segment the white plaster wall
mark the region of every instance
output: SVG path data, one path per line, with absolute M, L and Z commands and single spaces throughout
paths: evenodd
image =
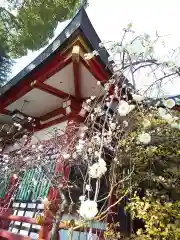
M 43 141 L 48 140 L 54 137 L 54 132 L 56 128 L 57 130 L 57 134 L 59 135 L 63 135 L 66 129 L 67 125 L 67 122 L 69 121 L 64 121 L 64 122 L 54 125 L 39 131 L 35 132 L 32 138 L 32 144 L 34 144 L 38 142 L 39 141 Z
M 31 144 L 35 144 L 39 142 L 40 141 L 45 141 L 50 139 L 54 137 L 54 132 L 56 128 L 57 130 L 57 134 L 59 135 L 63 135 L 66 130 L 67 125 L 68 121 L 64 121 L 64 122 L 57 124 L 41 130 L 34 133 L 32 137 Z M 20 139 L 18 142 L 13 145 L 10 145 L 6 146 L 3 152 L 6 153 L 8 153 L 17 150 L 21 148 L 21 144 L 23 143 L 24 139 Z

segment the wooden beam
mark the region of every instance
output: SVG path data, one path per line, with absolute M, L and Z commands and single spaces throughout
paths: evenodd
M 75 95 L 75 96 L 78 100 L 81 99 L 81 84 L 80 67 L 80 47 L 78 46 L 74 46 L 72 52 L 73 67 L 74 79 Z
M 102 76 L 103 74 L 104 78 L 104 79 L 108 80 L 112 75 L 108 69 L 107 70 L 106 66 L 99 61 L 99 56 L 95 56 L 90 60 L 85 60 L 83 55 L 83 57 L 82 57 L 87 64 L 93 68 L 93 71 L 95 68 L 96 74 L 98 70 Z M 91 50 L 89 49 L 84 47 L 84 44 L 82 44 L 82 41 L 78 40 L 76 44 L 79 46 L 80 46 L 81 50 L 85 53 L 89 52 Z
M 40 119 L 39 117 L 40 121 L 45 121 L 50 119 L 60 114 L 64 114 L 65 116 L 65 109 L 61 107 L 49 113 L 44 115 L 45 116 L 41 116 Z
M 38 131 L 49 127 L 54 125 L 68 120 L 69 118 L 69 114 L 68 116 L 64 116 L 53 120 L 51 122 L 51 120 L 48 122 L 44 124 L 40 124 L 39 127 L 40 128 L 35 130 Z
M 72 106 L 72 112 L 68 115 L 63 116 L 56 119 L 51 120 L 46 123 L 42 124 L 39 124 L 37 128 L 34 130 L 37 131 L 47 128 L 56 124 L 58 124 L 65 121 L 69 120 L 73 120 L 73 119 L 78 121 L 79 122 L 83 122 L 84 120 L 84 118 L 78 115 L 78 114 L 80 110 L 76 108 L 75 110 Z
M 37 81 L 38 82 L 43 82 L 52 76 L 59 71 L 72 62 L 71 56 L 67 57 L 64 57 L 57 62 L 52 61 L 50 65 L 49 63 L 48 70 L 45 65 L 43 69 L 42 67 L 42 70 L 38 71 L 38 72 L 34 77 Z
M 41 121 L 46 121 L 61 114 L 65 115 L 66 113 L 66 112 L 65 108 L 61 107 L 57 109 L 44 115 L 37 119 Z M 69 99 L 71 102 L 69 106 L 74 110 L 78 111 L 78 110 L 80 111 L 82 105 L 82 101 L 77 101 L 72 95 Z M 68 99 L 67 100 L 68 102 Z
M 31 85 L 35 80 L 39 82 L 43 82 L 46 80 L 58 71 L 60 70 L 71 62 L 72 62 L 72 59 L 70 55 L 70 49 L 68 48 L 72 48 L 72 45 L 71 45 L 61 53 L 59 51 L 49 59 L 48 59 L 34 69 L 32 70 L 30 74 L 20 81 L 12 88 L 0 97 L 0 105 L 4 105 L 4 109 L 6 107 L 16 100 L 24 95 L 31 90 L 34 86 Z M 93 61 L 92 67 L 93 65 L 94 69 L 91 69 L 90 64 L 88 64 L 84 59 L 84 64 L 90 71 L 98 80 L 102 81 L 105 79 L 107 80 L 110 76 L 109 72 L 105 69 L 104 65 L 99 63 L 97 56 Z M 85 49 L 84 44 L 85 46 L 84 42 L 79 40 L 79 38 L 77 38 L 73 43 L 73 45 L 78 45 L 84 52 L 88 52 L 87 46 Z M 103 76 L 104 75 L 108 75 L 106 77 L 102 76 L 102 72 L 104 72 Z M 97 70 L 100 69 L 100 75 Z M 95 68 L 96 73 L 93 73 L 94 70 Z
M 41 90 L 48 93 L 60 98 L 64 99 L 68 97 L 70 95 L 66 93 L 47 84 L 43 83 L 36 82 L 38 83 L 35 84 L 35 88 L 36 87 Z
M 29 76 L 21 81 L 15 86 L 8 91 L 2 96 L 0 98 L 0 104 L 6 107 L 33 89 L 38 82 L 43 82 L 53 75 L 58 71 L 59 71 L 71 62 L 73 62 L 72 61 L 71 57 L 66 58 L 58 53 L 59 54 L 55 56 L 53 60 L 48 63 L 44 64 L 43 67 L 42 67 L 34 72 Z
M 74 62 L 73 63 L 74 80 L 75 92 L 75 96 L 79 101 L 81 98 L 81 93 L 80 78 L 80 63 L 76 61 Z
M 0 101 L 0 113 L 3 114 L 7 114 L 8 116 L 9 112 L 7 109 L 5 109 L 3 105 L 2 106 Z
M 16 89 L 17 88 L 12 88 L 9 94 L 7 93 L 8 94 L 4 96 L 2 100 L 4 107 L 6 107 L 17 100 L 19 98 L 23 96 L 28 92 L 34 88 L 29 84 L 30 85 L 25 85 L 25 83 L 23 87 L 23 85 Z
M 85 67 L 89 70 L 89 73 L 90 71 L 92 75 L 99 81 L 103 83 L 105 83 L 108 79 L 103 76 L 101 72 L 98 72 L 98 70 L 93 68 L 92 65 L 88 64 L 87 61 L 86 61 L 82 58 L 81 57 L 81 61 Z
M 71 101 L 71 107 L 74 111 L 78 112 L 77 111 L 79 112 L 81 110 L 82 106 L 82 101 L 80 101 L 74 98 L 70 97 Z
M 105 69 L 104 65 L 103 67 L 99 62 L 96 58 L 96 57 L 93 58 L 88 61 L 88 62 L 90 66 L 95 73 L 99 73 L 106 81 L 109 80 L 109 79 L 111 76 Z

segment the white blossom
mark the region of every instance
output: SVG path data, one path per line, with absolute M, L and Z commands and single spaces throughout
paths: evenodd
M 168 114 L 163 115 L 162 118 L 168 122 L 168 123 L 172 123 L 174 120 L 173 116 L 172 115 L 168 113 Z
M 127 113 L 129 113 L 135 109 L 135 105 L 131 105 L 133 104 L 129 105 L 129 112 Z
M 9 155 L 7 154 L 3 154 L 3 158 L 6 159 L 10 158 L 9 157 Z
M 104 47 L 104 43 L 100 42 L 99 45 L 100 48 L 103 48 Z
M 95 116 L 93 113 L 89 116 L 91 116 L 91 120 L 93 121 Z
M 125 116 L 135 108 L 135 106 L 133 105 L 129 105 L 126 101 L 122 100 L 119 102 L 119 104 L 118 111 L 120 115 L 121 116 Z
M 150 126 L 151 124 L 151 123 L 148 119 L 144 119 L 143 121 L 143 125 L 145 129 L 146 128 Z
M 94 54 L 92 53 L 88 53 L 84 54 L 84 56 L 85 60 L 91 60 L 94 56 Z
M 90 106 L 85 102 L 83 102 L 82 107 L 83 109 L 89 112 L 90 110 Z
M 86 102 L 87 104 L 91 103 L 91 99 L 87 99 Z
M 125 128 L 128 127 L 128 123 L 129 125 L 128 121 L 124 120 L 123 123 L 123 125 Z
M 85 195 L 84 197 L 83 195 L 79 197 L 80 202 L 81 201 L 85 201 Z
M 43 145 L 39 145 L 38 148 L 39 151 L 43 151 Z
M 87 192 L 88 191 L 91 191 L 91 187 L 88 183 L 85 188 Z
M 89 53 L 85 53 L 84 56 L 85 60 L 91 60 L 94 56 L 98 56 L 99 54 L 97 50 L 92 51 L 94 52 Z
M 32 117 L 28 117 L 28 121 L 31 121 L 32 119 Z
M 72 154 L 72 158 L 75 159 L 77 158 L 77 153 L 75 152 Z
M 161 117 L 163 117 L 166 113 L 167 112 L 166 109 L 160 107 L 159 109 L 158 107 L 158 112 Z
M 67 153 L 65 154 L 63 154 L 63 158 L 66 160 L 69 159 L 71 155 Z
M 96 97 L 97 96 L 91 96 L 91 100 L 94 100 Z
M 15 126 L 19 129 L 17 130 L 21 130 L 22 126 L 22 125 L 18 123 L 14 123 L 14 127 Z
M 100 136 L 96 135 L 93 137 L 93 138 L 96 143 L 99 144 L 100 144 L 101 140 Z
M 98 56 L 99 54 L 97 50 L 95 50 L 91 53 L 95 56 Z
M 115 130 L 116 127 L 116 123 L 112 123 L 111 121 L 110 126 L 110 128 L 113 130 Z
M 116 53 L 122 53 L 124 51 L 124 47 L 122 46 L 117 46 L 116 51 Z
M 17 174 L 13 174 L 13 178 L 16 179 L 18 178 Z
M 105 84 L 104 87 L 105 91 L 108 91 L 110 87 L 110 85 L 109 84 Z
M 88 153 L 90 153 L 91 154 L 93 150 L 92 148 L 88 148 Z
M 106 167 L 106 163 L 103 158 L 99 158 L 98 163 L 102 166 Z
M 30 156 L 26 156 L 28 157 L 24 158 L 24 161 L 28 162 L 29 160 L 30 162 L 31 158 Z
M 116 73 L 119 71 L 119 67 L 118 66 L 114 66 L 113 68 L 113 72 Z
M 165 178 L 161 176 L 158 177 L 160 181 L 165 182 Z
M 113 57 L 111 56 L 109 56 L 108 59 L 109 62 L 113 61 Z
M 89 167 L 89 173 L 90 177 L 95 178 L 99 178 L 103 176 L 106 172 L 107 170 L 106 163 L 101 157 L 96 164 L 95 162 L 92 166 Z
M 127 44 L 127 48 L 126 46 L 128 53 L 129 51 L 130 56 L 132 54 L 141 54 L 144 50 L 143 46 L 141 42 L 141 40 L 137 39 L 139 40 L 134 41 L 134 42 L 128 45 Z
M 164 103 L 165 107 L 170 108 L 170 109 L 174 107 L 176 104 L 175 100 L 171 98 L 170 98 L 164 101 Z
M 151 135 L 148 133 L 143 133 L 139 135 L 138 138 L 141 143 L 145 144 L 145 145 L 150 143 L 151 141 Z
M 77 152 L 80 152 L 78 153 L 82 152 L 84 147 L 85 141 L 80 139 L 78 145 L 76 145 L 76 148 Z
M 94 108 L 94 112 L 99 113 L 101 112 L 101 106 L 96 106 L 98 107 Z
M 99 152 L 98 151 L 94 151 L 96 152 L 94 153 L 96 157 L 99 157 Z
M 120 116 L 126 116 L 129 112 L 129 104 L 126 102 L 122 100 L 121 100 L 119 104 L 118 113 L 119 111 Z
M 133 94 L 132 96 L 133 100 L 137 101 L 135 102 L 140 102 L 144 100 L 144 96 L 137 94 Z
M 96 216 L 98 212 L 97 203 L 95 201 L 89 200 L 85 200 L 87 201 L 82 201 L 80 207 L 79 212 L 80 216 L 84 218 L 86 220 L 91 220 Z

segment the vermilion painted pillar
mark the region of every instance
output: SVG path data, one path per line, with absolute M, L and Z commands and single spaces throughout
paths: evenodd
M 66 151 L 69 155 L 74 147 L 74 144 L 73 137 L 75 133 L 77 130 L 77 122 L 74 120 L 70 120 L 67 125 L 65 134 L 66 142 L 64 146 L 64 148 Z M 55 171 L 55 173 L 63 173 L 64 178 L 64 182 L 63 182 L 59 184 L 66 185 L 69 178 L 70 168 L 70 167 L 67 161 L 69 161 L 62 158 L 64 157 L 62 155 L 57 161 Z M 55 188 L 51 187 L 48 196 L 48 200 L 50 200 L 54 205 L 55 207 L 60 202 L 60 198 L 59 191 Z M 50 233 L 52 226 L 49 228 L 48 229 L 46 225 L 43 225 L 40 230 L 39 235 L 39 239 L 44 240 L 50 239 Z M 49 219 L 50 218 L 52 218 L 52 216 L 50 216 L 48 212 L 45 212 L 45 216 Z M 59 240 L 59 231 L 57 231 L 56 236 L 56 240 Z M 58 210 L 57 208 L 56 211 Z

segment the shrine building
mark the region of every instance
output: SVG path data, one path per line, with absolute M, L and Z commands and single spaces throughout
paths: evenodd
M 22 136 L 18 135 L 17 128 L 18 124 L 22 124 L 25 129 L 32 133 L 31 141 L 34 145 L 39 141 L 45 144 L 50 144 L 52 136 L 50 132 L 56 127 L 59 144 L 63 143 L 65 134 L 68 135 L 65 142 L 70 141 L 74 134 L 69 129 L 72 125 L 83 123 L 86 116 L 86 111 L 81 107 L 84 100 L 91 96 L 101 96 L 103 93 L 103 85 L 111 76 L 111 71 L 107 68 L 108 60 L 108 53 L 104 48 L 99 51 L 99 43 L 101 42 L 90 21 L 84 9 L 82 7 L 69 24 L 45 50 L 33 61 L 12 79 L 1 89 L 0 102 L 0 124 L 1 128 L 0 137 L 0 149 L 3 154 L 14 152 L 17 156 L 18 151 L 22 148 L 21 142 Z M 21 180 L 19 189 L 12 195 L 11 187 L 17 182 L 13 175 L 9 178 L 3 180 L 0 189 L 1 208 L 0 215 L 0 239 L 38 239 L 38 234 L 42 226 L 37 224 L 35 220 L 36 214 L 44 211 L 44 205 L 38 199 L 48 197 L 51 191 L 51 187 L 49 183 L 45 178 L 42 182 L 43 176 L 43 172 L 38 172 L 36 167 L 25 172 Z M 56 154 L 51 147 L 45 157 L 52 158 L 53 162 L 50 167 L 51 172 L 57 171 Z M 83 56 L 94 51 L 98 50 L 99 54 L 88 60 Z M 106 228 L 104 224 L 100 222 L 98 226 L 94 226 L 96 233 Z M 60 230 L 59 235 L 60 239 L 67 239 L 67 230 Z M 73 240 L 77 239 L 78 234 L 82 234 L 80 239 L 85 239 L 85 235 L 77 231 L 74 236 Z M 32 183 L 36 184 L 36 190 L 32 193 L 31 191 Z M 47 235 L 40 239 L 48 239 Z M 94 233 L 94 239 L 98 238 Z M 101 85 L 96 83 L 101 81 Z M 32 124 L 31 119 L 35 122 Z

